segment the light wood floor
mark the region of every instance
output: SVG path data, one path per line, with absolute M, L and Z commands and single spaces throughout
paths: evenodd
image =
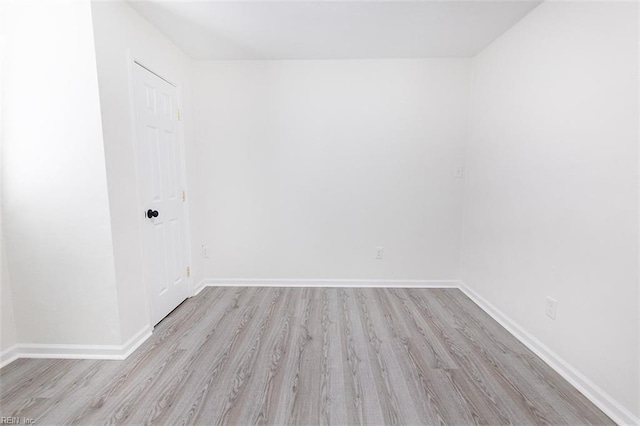
M 152 337 L 124 361 L 58 360 L 19 360 L 0 370 L 0 415 L 33 418 L 39 424 L 161 424 L 244 425 L 257 423 L 306 425 L 407 424 L 495 425 L 508 424 L 613 424 L 610 419 L 456 289 L 224 288 L 208 288 L 196 297 L 186 301 L 157 326 Z

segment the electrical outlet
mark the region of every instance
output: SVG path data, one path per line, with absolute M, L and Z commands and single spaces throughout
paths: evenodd
M 546 301 L 546 305 L 545 312 L 548 317 L 554 320 L 556 319 L 557 311 L 557 300 L 554 299 L 550 297 L 547 297 Z
M 384 247 L 376 247 L 375 255 L 375 259 L 381 260 L 383 259 L 384 251 Z
M 464 175 L 464 170 L 463 166 L 459 165 L 456 165 L 453 170 L 453 177 L 460 178 L 462 178 Z
M 203 258 L 209 258 L 208 246 L 206 244 L 202 244 L 201 249 L 201 254 Z

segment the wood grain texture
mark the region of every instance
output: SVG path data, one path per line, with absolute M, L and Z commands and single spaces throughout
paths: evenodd
M 208 288 L 185 302 L 158 325 L 149 339 L 125 361 L 21 359 L 0 370 L 0 416 L 33 418 L 39 425 L 84 424 L 315 425 L 434 425 L 503 424 L 602 425 L 614 423 L 570 385 L 457 289 L 295 288 Z

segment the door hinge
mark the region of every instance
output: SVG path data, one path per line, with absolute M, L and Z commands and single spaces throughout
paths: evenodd
M 181 113 L 181 109 L 178 108 L 177 111 L 177 120 L 180 121 L 181 121 L 181 117 L 182 117 Z
M 186 271 L 186 276 L 189 277 L 190 277 L 190 268 L 191 267 L 187 266 Z
M 182 190 L 182 201 L 185 202 L 186 200 L 186 191 L 184 190 Z

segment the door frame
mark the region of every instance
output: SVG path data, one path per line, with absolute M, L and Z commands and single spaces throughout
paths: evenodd
M 129 109 L 130 113 L 133 149 L 135 167 L 138 219 L 139 230 L 138 234 L 139 248 L 143 262 L 141 265 L 148 324 L 153 330 L 155 323 L 153 325 L 150 287 L 144 266 L 144 227 L 148 224 L 142 214 L 145 210 L 142 200 L 143 199 L 139 182 L 140 168 L 140 150 L 136 127 L 137 119 L 135 92 L 135 77 L 134 70 L 136 66 L 140 66 L 176 88 L 176 98 L 177 108 L 183 113 L 183 96 L 182 87 L 177 76 L 166 77 L 172 73 L 156 72 L 162 67 L 148 66 L 154 63 L 128 48 L 126 52 L 126 63 L 128 78 Z M 186 193 L 186 200 L 182 203 L 185 231 L 184 229 L 185 258 L 191 271 L 190 275 L 186 277 L 187 283 L 187 298 L 194 296 L 194 290 L 192 270 L 193 266 L 191 248 L 191 241 L 189 217 L 189 192 L 187 184 L 186 156 L 184 138 L 184 121 L 180 119 L 177 123 L 177 141 L 179 149 L 179 159 L 181 167 L 180 179 L 182 188 Z

